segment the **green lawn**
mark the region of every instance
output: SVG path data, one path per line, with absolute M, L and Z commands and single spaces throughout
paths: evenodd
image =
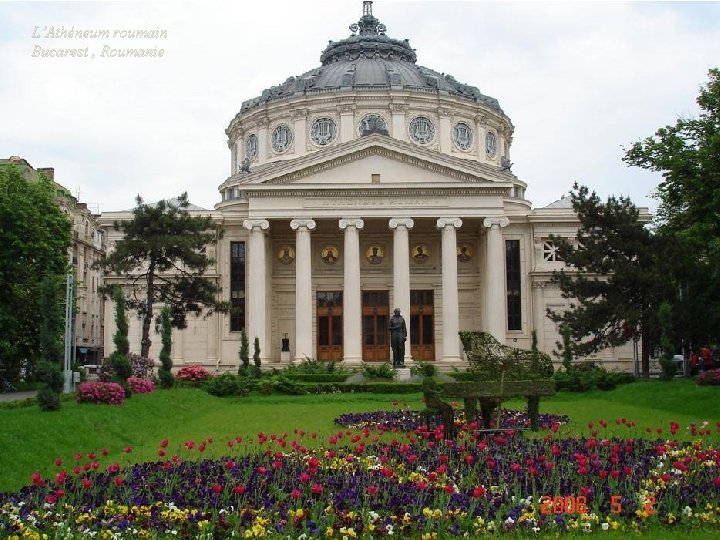
M 261 431 L 268 433 L 291 432 L 296 428 L 319 433 L 318 441 L 341 429 L 332 422 L 341 413 L 397 408 L 393 400 L 414 408 L 422 408 L 421 395 L 336 394 L 313 396 L 252 396 L 245 398 L 217 398 L 195 389 L 159 390 L 149 395 L 136 395 L 120 407 L 87 405 L 64 402 L 61 412 L 43 413 L 35 407 L 0 410 L 0 490 L 12 490 L 28 483 L 32 472 L 50 473 L 55 470 L 54 459 L 61 457 L 68 463 L 76 452 L 86 453 L 107 448 L 111 457 L 141 461 L 155 459 L 160 441 L 165 438 L 170 440 L 169 451 L 179 449 L 186 440 L 202 441 L 211 436 L 216 441 L 208 447 L 207 454 L 218 455 L 224 453 L 226 441 L 242 435 L 246 440 Z M 678 421 L 683 428 L 679 434 L 687 438 L 685 427 L 691 422 L 709 421 L 715 443 L 720 441 L 714 424 L 720 419 L 720 388 L 697 386 L 687 379 L 670 382 L 639 382 L 608 392 L 596 391 L 583 394 L 561 393 L 541 403 L 541 411 L 569 415 L 573 423 L 562 429 L 567 434 L 590 434 L 587 421 L 607 420 L 611 424 L 603 433 L 638 436 L 647 436 L 644 427 L 662 427 L 666 437 L 670 420 Z M 615 419 L 622 417 L 637 422 L 637 428 L 615 425 Z M 523 402 L 509 402 L 508 407 L 522 408 Z M 133 453 L 126 457 L 121 450 L 129 445 Z

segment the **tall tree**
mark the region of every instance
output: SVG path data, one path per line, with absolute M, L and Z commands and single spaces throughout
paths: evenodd
M 720 69 L 710 69 L 708 83 L 701 87 L 697 103 L 701 112 L 697 118 L 679 118 L 675 124 L 659 128 L 654 135 L 631 145 L 623 159 L 629 165 L 660 172 L 663 178 L 655 194 L 660 203 L 657 215 L 658 231 L 665 236 L 674 235 L 687 244 L 690 255 L 684 262 L 686 266 L 678 276 L 679 285 L 685 293 L 685 307 L 677 311 L 679 320 L 687 320 L 680 313 L 688 310 L 687 305 L 702 315 L 693 330 L 715 339 L 720 335 L 720 216 L 720 124 Z
M 662 278 L 663 257 L 661 253 L 663 246 L 659 239 L 648 230 L 640 220 L 639 211 L 628 198 L 610 196 L 604 204 L 595 192 L 591 193 L 587 187 L 575 184 L 571 193 L 572 205 L 580 221 L 576 244 L 565 238 L 552 238 L 558 246 L 558 253 L 568 267 L 553 273 L 552 280 L 559 285 L 563 297 L 570 300 L 569 309 L 562 311 L 548 310 L 549 318 L 569 327 L 574 341 L 573 350 L 577 355 L 589 355 L 607 347 L 618 346 L 627 342 L 638 332 L 645 335 L 656 326 L 657 299 L 664 294 L 666 284 Z M 647 373 L 649 366 L 649 350 L 644 339 L 643 372 Z
M 57 352 L 47 348 L 54 335 L 59 339 L 62 334 L 62 318 L 56 317 L 57 311 L 48 312 L 41 307 L 41 303 L 49 301 L 53 294 L 50 290 L 69 268 L 68 248 L 71 244 L 70 223 L 55 201 L 56 190 L 52 182 L 42 175 L 35 181 L 27 181 L 15 166 L 0 168 L 0 281 L 2 292 L 0 299 L 0 363 L 5 370 L 5 376 L 16 381 L 25 361 L 30 372 L 40 356 L 52 356 Z
M 214 311 L 227 311 L 226 303 L 218 301 L 219 285 L 203 275 L 214 261 L 205 254 L 206 246 L 216 243 L 219 232 L 210 217 L 191 216 L 187 209 L 189 205 L 187 194 L 183 193 L 177 200 L 177 204 L 164 200 L 154 204 L 146 204 L 138 195 L 132 220 L 114 223 L 115 229 L 124 231 L 124 238 L 117 242 L 114 251 L 97 264 L 119 275 L 127 275 L 129 295 L 126 299 L 128 307 L 136 310 L 142 316 L 141 357 L 148 357 L 151 344 L 150 332 L 154 314 L 154 304 L 169 305 L 172 327 L 185 328 L 188 313 L 199 315 L 204 312 L 209 315 Z

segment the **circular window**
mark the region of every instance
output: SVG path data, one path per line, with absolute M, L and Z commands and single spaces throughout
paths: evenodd
M 471 148 L 473 140 L 473 132 L 469 125 L 463 122 L 459 122 L 454 126 L 452 135 L 453 141 L 458 148 L 465 151 Z
M 409 133 L 412 140 L 420 144 L 429 144 L 434 138 L 435 129 L 432 122 L 428 117 L 418 116 L 411 121 L 409 127 Z
M 331 118 L 324 117 L 316 119 L 312 124 L 311 129 L 311 139 L 317 144 L 323 146 L 328 144 L 335 139 L 337 132 L 337 127 L 335 121 Z
M 279 153 L 286 151 L 291 146 L 293 139 L 293 135 L 291 129 L 285 124 L 280 124 L 273 130 L 271 140 L 272 146 L 275 151 Z
M 252 161 L 257 157 L 258 153 L 258 137 L 254 134 L 250 134 L 245 141 L 245 157 Z
M 387 124 L 384 118 L 377 114 L 368 114 L 361 119 L 359 126 L 359 134 L 362 135 L 381 132 L 387 132 Z
M 486 152 L 489 157 L 494 158 L 496 154 L 497 148 L 497 143 L 496 136 L 492 131 L 488 131 L 486 135 L 486 139 L 485 144 L 486 148 Z

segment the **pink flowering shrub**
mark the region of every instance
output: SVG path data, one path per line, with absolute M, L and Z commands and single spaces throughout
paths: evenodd
M 135 377 L 128 377 L 128 383 L 132 392 L 136 394 L 150 393 L 155 390 L 155 384 L 152 380 L 148 379 L 141 378 Z
M 210 377 L 209 373 L 203 366 L 199 365 L 190 365 L 182 368 L 176 373 L 176 378 L 183 381 L 196 382 L 204 381 Z
M 705 371 L 701 373 L 695 378 L 696 384 L 701 385 L 720 385 L 720 369 L 712 369 L 714 370 Z
M 79 403 L 87 403 L 106 404 L 121 405 L 125 398 L 125 391 L 119 384 L 111 382 L 83 382 L 77 387 L 76 400 Z

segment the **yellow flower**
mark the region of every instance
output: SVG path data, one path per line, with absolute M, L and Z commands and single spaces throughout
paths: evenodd
M 331 527 L 327 527 L 325 531 L 325 536 L 328 537 L 332 537 L 334 533 L 334 529 Z

